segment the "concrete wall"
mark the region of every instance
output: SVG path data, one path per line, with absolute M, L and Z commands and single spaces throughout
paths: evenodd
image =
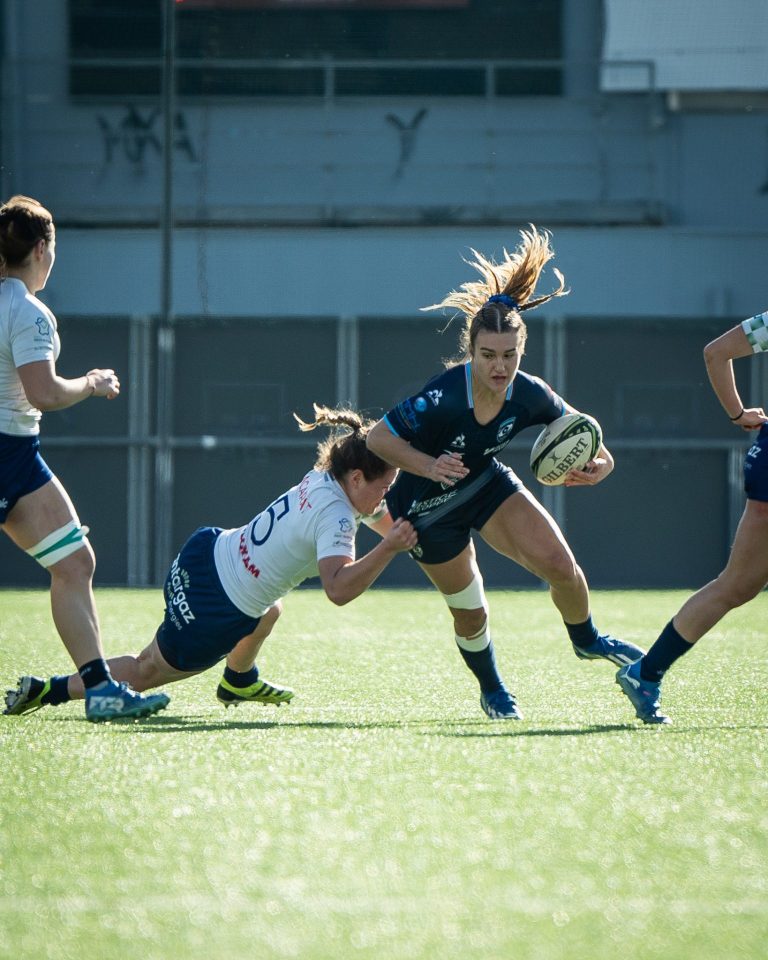
M 161 311 L 162 117 L 157 103 L 72 100 L 67 93 L 66 5 L 54 0 L 5 3 L 1 193 L 25 192 L 50 206 L 59 222 L 57 264 L 44 298 L 62 319 L 62 370 L 89 363 L 119 366 L 126 386 L 122 409 L 91 406 L 45 418 L 51 460 L 72 489 L 85 521 L 92 522 L 102 581 L 140 583 L 157 581 L 182 536 L 200 522 L 239 523 L 311 461 L 311 446 L 295 441 L 290 406 L 348 398 L 381 409 L 395 399 L 376 378 L 391 364 L 393 387 L 419 384 L 454 347 L 417 310 L 470 277 L 462 258 L 472 247 L 497 256 L 529 220 L 553 230 L 557 261 L 573 292 L 531 318 L 530 368 L 611 424 L 611 445 L 621 462 L 614 479 L 590 494 L 593 508 L 543 492 L 596 584 L 692 585 L 720 569 L 740 507 L 741 434 L 724 432 L 698 357 L 708 336 L 765 307 L 765 264 L 768 257 L 768 115 L 746 101 L 729 110 L 671 111 L 665 92 L 601 93 L 602 11 L 599 0 L 564 1 L 564 96 L 528 98 L 443 98 L 179 101 L 173 164 L 176 230 L 172 242 L 172 311 L 178 319 L 173 351 L 156 318 Z M 257 370 L 248 382 L 265 403 L 259 384 L 272 383 L 283 397 L 277 433 L 223 403 L 221 417 L 189 419 L 190 397 L 211 396 L 229 356 Z M 630 397 L 647 408 L 637 424 L 663 415 L 667 395 L 708 426 L 688 442 L 684 420 L 644 434 L 619 415 Z M 43 576 L 1 544 L 0 568 L 4 582 L 27 582 Z M 157 436 L 164 374 L 170 374 L 171 436 Z M 525 583 L 525 576 L 486 558 L 489 583 Z M 637 544 L 618 561 L 594 530 L 597 515 L 619 544 Z M 766 377 L 757 359 L 744 389 L 763 402 Z M 388 582 L 415 582 L 406 562 L 393 566 Z M 512 451 L 512 465 L 524 472 L 527 439 Z M 227 441 L 213 448 L 201 439 L 215 431 Z M 221 495 L 236 475 L 239 496 Z M 662 531 L 675 529 L 674 544 L 664 547 Z

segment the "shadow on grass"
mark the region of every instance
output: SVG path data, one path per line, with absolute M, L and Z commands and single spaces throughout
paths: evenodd
M 140 719 L 125 718 L 91 725 L 112 730 L 119 730 L 131 733 L 200 732 L 235 730 L 288 729 L 344 729 L 355 730 L 400 729 L 408 727 L 428 727 L 433 725 L 434 721 L 425 720 L 339 721 L 305 721 L 293 722 L 289 719 L 261 720 L 234 720 L 224 717 L 220 720 L 211 720 L 197 716 L 182 716 L 157 715 Z M 87 723 L 85 717 L 75 716 L 50 717 L 49 722 L 83 724 Z
M 486 738 L 495 737 L 535 737 L 581 736 L 620 731 L 628 731 L 636 729 L 635 725 L 631 723 L 593 725 L 577 727 L 530 727 L 523 722 L 506 723 L 503 728 L 495 725 L 491 728 L 486 727 L 477 730 L 439 731 L 434 731 L 432 735 L 459 738 L 482 737 Z
M 582 727 L 536 727 L 524 721 L 495 724 L 482 720 L 398 720 L 358 721 L 310 720 L 294 722 L 289 719 L 261 720 L 233 720 L 226 717 L 213 721 L 195 716 L 177 716 L 158 715 L 138 720 L 119 720 L 97 725 L 127 733 L 171 733 L 178 732 L 195 733 L 218 732 L 234 730 L 372 730 L 406 730 L 420 732 L 425 736 L 434 736 L 460 738 L 483 737 L 579 736 L 636 729 L 633 724 L 611 724 Z M 52 722 L 85 724 L 85 718 L 62 716 Z
M 768 730 L 768 724 L 709 724 L 700 726 L 682 725 L 646 725 L 631 721 L 620 723 L 584 725 L 540 726 L 526 720 L 489 723 L 486 719 L 459 719 L 448 721 L 444 719 L 359 721 L 353 720 L 302 720 L 295 722 L 289 718 L 238 720 L 223 717 L 219 720 L 212 720 L 193 715 L 157 715 L 146 718 L 118 720 L 91 725 L 132 734 L 147 733 L 199 733 L 241 730 L 405 730 L 419 732 L 424 736 L 456 738 L 531 737 L 571 737 L 620 732 L 632 732 L 650 735 L 671 736 L 696 733 L 718 733 L 729 730 L 740 732 Z M 87 724 L 83 716 L 51 716 L 48 722 L 67 724 Z M 25 722 L 30 718 L 12 718 L 12 722 Z

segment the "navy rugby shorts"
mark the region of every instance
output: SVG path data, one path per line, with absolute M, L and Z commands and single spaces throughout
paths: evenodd
M 463 488 L 459 487 L 455 505 L 449 501 L 424 514 L 414 516 L 408 513 L 412 502 L 408 489 L 404 483 L 399 490 L 397 482 L 385 497 L 393 518 L 406 517 L 414 526 L 418 534 L 418 544 L 409 554 L 420 563 L 433 564 L 447 562 L 460 554 L 470 542 L 471 529 L 480 530 L 502 503 L 515 493 L 523 489 L 523 485 L 513 470 L 494 459 L 481 477 L 474 478 L 468 485 L 473 491 L 470 496 L 462 499 Z
M 755 440 L 745 455 L 744 466 L 744 488 L 748 499 L 768 502 L 768 424 L 764 424 L 760 430 Z
M 171 565 L 164 585 L 165 617 L 157 632 L 156 638 L 162 656 L 171 667 L 184 672 L 203 671 L 213 666 L 227 655 L 242 638 L 253 632 L 260 620 L 246 615 L 235 606 L 224 591 L 214 562 L 214 544 L 222 528 L 202 527 L 193 533 Z
M 16 436 L 0 433 L 0 524 L 5 523 L 8 515 L 20 498 L 40 488 L 52 479 L 53 474 L 39 453 L 39 435 Z

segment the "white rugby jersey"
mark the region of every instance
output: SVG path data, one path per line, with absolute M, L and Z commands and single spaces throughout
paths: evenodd
M 41 411 L 31 405 L 26 396 L 16 368 L 31 362 L 58 358 L 60 347 L 56 318 L 44 304 L 30 293 L 23 282 L 15 278 L 6 278 L 0 284 L 0 433 L 22 436 L 38 434 Z
M 768 352 L 768 312 L 764 312 L 742 322 L 742 328 L 745 333 L 754 353 L 764 352 Z
M 378 518 L 364 518 L 354 509 L 341 486 L 329 473 L 312 470 L 302 480 L 244 526 L 223 531 L 214 544 L 214 561 L 224 589 L 232 602 L 248 616 L 259 617 L 280 598 L 306 579 L 318 575 L 318 561 L 326 557 L 339 556 L 355 559 L 355 537 L 360 521 L 374 522 Z

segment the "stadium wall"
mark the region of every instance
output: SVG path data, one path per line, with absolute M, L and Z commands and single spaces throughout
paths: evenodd
M 158 100 L 72 97 L 65 3 L 4 5 L 3 195 L 24 191 L 51 207 L 58 222 L 57 264 L 44 298 L 61 320 L 63 374 L 105 364 L 119 369 L 125 388 L 118 404 L 87 404 L 44 418 L 44 449 L 92 529 L 100 583 L 155 584 L 183 538 L 200 523 L 232 525 L 245 521 L 312 462 L 312 442 L 296 435 L 290 411 L 307 412 L 312 401 L 352 400 L 375 416 L 430 375 L 455 348 L 455 330 L 417 311 L 469 277 L 461 259 L 473 247 L 498 256 L 529 220 L 553 230 L 557 261 L 573 292 L 530 318 L 529 368 L 602 422 L 618 465 L 613 478 L 594 491 L 535 491 L 559 518 L 594 586 L 696 586 L 721 569 L 741 506 L 739 467 L 745 443 L 723 420 L 706 382 L 700 349 L 717 332 L 765 306 L 764 266 L 768 252 L 768 115 L 750 90 L 725 106 L 713 96 L 688 111 L 665 89 L 616 93 L 601 91 L 602 5 L 596 0 L 562 3 L 562 91 L 556 96 L 521 97 L 253 99 L 179 98 L 173 159 L 172 317 L 162 318 L 162 114 Z M 0 542 L 0 579 L 9 585 L 43 583 L 46 575 Z M 533 578 L 481 550 L 489 585 L 530 586 Z M 739 370 L 745 394 L 764 404 L 768 374 L 758 361 Z M 413 564 L 401 557 L 382 579 L 387 584 L 421 583 Z M 508 460 L 524 477 L 532 434 L 516 440 Z

